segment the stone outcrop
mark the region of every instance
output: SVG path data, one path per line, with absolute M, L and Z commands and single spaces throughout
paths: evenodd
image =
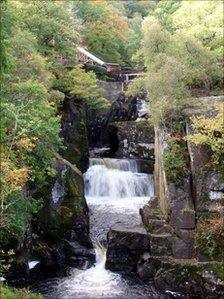
M 95 259 L 93 248 L 89 235 L 89 228 L 88 209 L 84 195 L 84 185 L 82 173 L 73 164 L 61 158 L 55 162 L 54 167 L 57 171 L 57 175 L 54 181 L 52 191 L 47 200 L 44 200 L 43 207 L 39 213 L 38 218 L 36 222 L 33 241 L 32 254 L 41 262 L 38 266 L 39 270 L 43 270 L 46 272 L 52 271 L 51 275 L 55 274 L 54 272 L 68 264 L 79 267 L 81 267 L 88 262 L 91 264 Z
M 117 100 L 118 97 L 122 90 L 122 82 L 117 82 L 119 81 L 113 82 L 111 82 L 99 81 L 98 86 L 103 89 L 104 93 L 104 97 L 107 98 L 110 103 L 112 103 Z
M 222 298 L 224 294 L 224 282 L 214 274 L 219 272 L 222 266 L 220 263 L 199 263 L 194 260 L 185 260 L 179 261 L 170 257 L 152 256 L 144 255 L 139 263 L 137 271 L 139 276 L 143 281 L 147 282 L 153 279 L 157 289 L 167 294 L 174 294 L 178 298 L 201 298 Z M 205 269 L 211 269 L 209 271 Z
M 136 272 L 136 266 L 139 259 L 143 253 L 149 251 L 149 245 L 150 247 L 149 237 L 146 231 L 143 226 L 127 227 L 121 227 L 117 226 L 111 228 L 108 234 L 108 246 L 106 264 L 106 268 L 113 271 L 117 271 L 125 273 Z
M 211 154 L 205 146 L 196 147 L 184 138 L 192 132 L 190 117 L 195 111 L 190 111 L 182 121 L 177 120 L 177 125 L 174 124 L 172 129 L 167 125 L 166 130 L 155 126 L 155 170 L 154 174 L 156 195 L 150 202 L 139 210 L 146 232 L 145 237 L 148 241 L 147 247 L 142 250 L 140 255 L 135 255 L 132 260 L 130 257 L 133 252 L 138 251 L 138 245 L 134 241 L 138 234 L 133 230 L 133 243 L 124 237 L 129 234 L 127 228 L 111 230 L 108 236 L 108 260 L 107 267 L 112 270 L 128 273 L 131 271 L 136 273 L 143 281 L 148 282 L 153 279 L 157 288 L 169 296 L 186 296 L 186 298 L 222 298 L 224 294 L 224 270 L 223 248 L 224 244 L 223 231 L 223 222 L 224 208 L 223 203 L 224 195 L 223 174 L 212 168 L 208 162 Z M 118 144 L 115 155 L 127 157 L 139 155 L 137 147 L 141 140 L 149 140 L 151 134 L 146 130 L 147 134 L 138 134 L 136 122 L 116 122 L 109 125 L 116 134 Z M 181 160 L 180 164 L 187 171 L 183 171 L 177 167 L 171 168 L 163 161 L 169 145 L 168 140 L 176 142 L 180 156 L 173 158 Z M 214 240 L 212 235 L 207 235 L 206 220 L 218 228 L 218 239 Z M 177 171 L 174 176 L 170 171 Z M 211 249 L 211 242 L 216 242 Z M 168 159 L 172 159 L 171 154 Z
M 184 166 L 187 170 L 185 174 L 180 175 L 176 175 L 177 180 L 172 180 L 169 171 L 169 167 L 165 167 L 163 157 L 168 145 L 166 140 L 180 140 L 180 138 L 193 133 L 191 122 L 189 118 L 196 111 L 188 111 L 185 121 L 187 123 L 185 127 L 180 128 L 180 124 L 174 131 L 175 126 L 170 130 L 169 125 L 165 130 L 155 127 L 155 170 L 154 174 L 156 195 L 158 199 L 158 206 L 155 199 L 140 210 L 141 217 L 144 224 L 150 237 L 150 251 L 146 257 L 139 262 L 138 273 L 141 278 L 145 280 L 153 278 L 156 285 L 161 291 L 181 292 L 193 298 L 218 298 L 222 297 L 224 292 L 223 259 L 222 251 L 224 240 L 221 234 L 214 245 L 212 254 L 206 246 L 210 246 L 207 241 L 201 241 L 201 237 L 205 238 L 203 234 L 198 237 L 199 233 L 206 233 L 207 228 L 205 227 L 206 221 L 212 221 L 222 229 L 221 223 L 224 212 L 223 202 L 224 194 L 223 176 L 219 171 L 210 168 L 209 159 L 211 154 L 205 146 L 196 147 L 188 141 L 180 147 L 183 155 L 180 157 L 186 157 L 186 162 Z M 154 250 L 152 244 L 155 234 L 157 242 L 156 241 Z M 213 235 L 208 236 L 212 242 Z M 181 281 L 177 280 L 181 275 Z
M 61 155 L 72 164 L 76 164 L 79 169 L 84 173 L 88 167 L 88 159 L 89 155 L 88 148 L 87 118 L 86 111 L 86 107 L 85 103 L 70 96 L 66 96 L 62 109 L 61 124 L 62 128 L 61 132 L 61 136 L 63 137 L 64 144 L 66 148 L 62 151 Z
M 108 133 L 111 138 L 117 136 L 117 150 L 113 153 L 117 157 L 124 157 L 128 158 L 132 157 L 154 161 L 154 129 L 148 121 L 125 121 L 127 122 L 121 121 L 123 122 L 116 122 L 110 123 L 108 129 Z M 113 144 L 110 144 L 111 148 L 113 152 Z
M 88 133 L 89 143 L 90 147 L 101 147 L 107 145 L 110 141 L 110 137 L 107 133 L 108 127 L 111 122 L 118 121 L 126 121 L 135 120 L 137 117 L 137 105 L 136 107 L 137 102 L 136 97 L 126 97 L 124 93 L 120 92 L 117 95 L 116 100 L 113 96 L 112 99 L 108 94 L 106 97 L 112 105 L 107 108 L 97 110 L 91 109 L 88 110 Z

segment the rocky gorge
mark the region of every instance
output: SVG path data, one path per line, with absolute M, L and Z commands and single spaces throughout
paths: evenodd
M 169 131 L 152 125 L 149 117 L 150 112 L 139 118 L 137 106 L 138 99 L 120 93 L 115 101 L 110 94 L 111 107 L 102 111 L 89 111 L 83 103 L 70 97 L 66 98 L 63 108 L 62 123 L 62 133 L 66 147 L 53 165 L 57 174 L 52 181 L 48 183 L 47 190 L 52 190 L 45 198 L 42 208 L 27 232 L 27 236 L 30 240 L 19 252 L 13 268 L 13 275 L 6 278 L 14 284 L 22 285 L 31 284 L 36 280 L 44 279 L 37 289 L 53 298 L 57 293 L 60 298 L 64 298 L 63 288 L 58 294 L 54 287 L 55 283 L 51 283 L 51 291 L 45 289 L 45 279 L 57 276 L 65 275 L 65 270 L 76 268 L 80 273 L 69 274 L 74 280 L 90 275 L 98 275 L 98 272 L 90 274 L 88 272 L 100 268 L 105 279 L 118 281 L 112 288 L 112 292 L 118 291 L 117 299 L 127 296 L 127 287 L 121 286 L 125 283 L 119 277 L 132 276 L 141 281 L 140 285 L 135 283 L 135 288 L 145 290 L 154 298 L 221 298 L 224 294 L 224 283 L 221 278 L 223 263 L 222 253 L 212 258 L 207 255 L 206 248 L 196 248 L 196 234 L 204 215 L 211 218 L 217 213 L 223 213 L 223 185 L 219 172 L 202 168 L 206 163 L 206 148 L 197 149 L 187 141 L 180 146 L 185 158 L 186 171 L 178 173 L 174 180 L 168 164 L 163 158 L 163 152 L 169 150 L 169 146 L 166 142 Z M 190 112 L 186 110 L 186 119 L 174 134 L 187 134 L 192 129 L 190 122 L 186 120 Z M 80 291 L 79 298 L 94 298 L 88 293 Z M 134 292 L 131 298 L 145 298 L 140 290 L 140 297 Z M 102 280 L 99 291 L 108 281 Z M 120 198 L 119 211 L 117 204 L 116 198 Z M 106 246 L 102 254 L 99 246 Z M 127 209 L 126 205 L 133 205 L 132 210 Z M 105 289 L 105 295 L 98 295 L 108 299 Z M 109 83 L 108 88 L 112 89 L 113 84 Z M 64 278 L 65 283 L 69 282 L 69 278 Z M 121 179 L 119 170 L 122 176 L 129 175 Z M 99 253 L 104 255 L 99 260 Z M 113 276 L 116 271 L 120 276 Z M 156 293 L 153 284 L 158 289 Z M 220 98 L 213 98 L 215 102 Z M 99 201 L 102 195 L 103 202 Z M 125 219 L 128 214 L 129 220 Z

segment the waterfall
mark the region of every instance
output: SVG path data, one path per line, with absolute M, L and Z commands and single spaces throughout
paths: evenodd
M 152 176 L 145 174 L 141 173 L 137 173 L 138 167 L 136 161 L 132 160 L 103 159 L 92 159 L 90 162 L 90 167 L 84 177 L 85 179 L 85 191 L 86 197 L 97 197 L 97 199 L 104 197 L 104 200 L 112 200 L 116 199 L 119 200 L 122 198 L 128 198 L 149 196 L 153 196 L 153 191 Z
M 136 160 L 130 159 L 120 159 L 102 158 L 91 158 L 90 161 L 90 167 L 96 165 L 102 165 L 106 167 L 106 168 L 120 170 L 125 171 L 138 172 L 139 170 L 138 164 Z
M 85 194 L 90 211 L 90 231 L 91 237 L 94 243 L 102 242 L 105 243 L 108 230 L 109 232 L 110 227 L 117 223 L 122 223 L 126 225 L 134 225 L 140 223 L 139 210 L 154 194 L 153 179 L 153 175 L 138 172 L 139 168 L 138 161 L 131 159 L 92 158 L 90 161 L 90 167 L 84 175 L 85 185 Z
M 140 224 L 139 208 L 148 202 L 154 192 L 153 185 L 153 175 L 143 173 L 139 173 L 139 168 L 138 161 L 127 159 L 91 158 L 89 168 L 84 175 L 85 189 L 85 194 L 90 213 L 90 235 L 95 247 L 96 257 L 96 262 L 94 266 L 88 269 L 83 270 L 77 269 L 72 269 L 69 276 L 58 281 L 52 291 L 48 291 L 48 297 L 53 298 L 81 298 L 86 299 L 105 298 L 117 298 L 121 299 L 132 298 L 158 298 L 150 285 L 146 286 L 139 285 L 139 282 L 130 280 L 110 271 L 105 269 L 106 255 L 106 250 L 105 246 L 107 233 L 112 226 L 118 223 L 122 225 L 126 225 L 131 226 Z
M 137 108 L 138 118 L 136 120 L 138 121 L 145 117 L 145 115 L 147 115 L 149 111 L 149 109 L 148 105 L 149 105 L 144 99 L 138 98 L 137 99 Z

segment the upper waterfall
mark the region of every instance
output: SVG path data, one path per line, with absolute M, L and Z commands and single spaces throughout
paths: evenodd
M 142 173 L 138 173 L 138 166 L 136 161 L 132 160 L 104 159 L 90 159 L 90 166 L 88 170 L 85 174 L 85 195 L 88 197 L 107 197 L 111 199 L 127 198 L 140 197 L 152 196 L 154 191 L 153 186 L 152 176 L 147 174 Z

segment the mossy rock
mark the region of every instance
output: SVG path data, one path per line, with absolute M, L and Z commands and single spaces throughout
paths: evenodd
M 62 158 L 56 162 L 56 168 L 58 172 L 56 179 L 59 186 L 64 189 L 59 196 L 56 202 L 53 202 L 50 193 L 45 201 L 42 209 L 39 214 L 38 224 L 43 232 L 43 236 L 52 238 L 56 240 L 62 238 L 67 238 L 69 235 L 75 221 L 76 221 L 76 217 L 86 217 L 88 209 L 84 195 L 84 183 L 82 173 L 73 165 L 67 161 Z
M 27 289 L 18 289 L 10 287 L 0 284 L 0 298 L 3 299 L 44 299 L 44 297 L 42 295 L 34 293 Z

